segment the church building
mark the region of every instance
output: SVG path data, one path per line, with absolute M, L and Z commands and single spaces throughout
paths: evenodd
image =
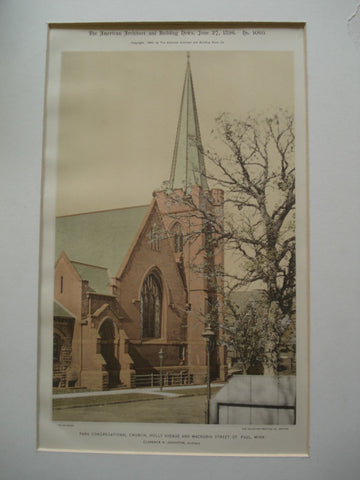
M 207 224 L 206 215 L 198 215 L 197 211 L 206 211 L 221 223 L 223 216 L 223 191 L 218 189 L 209 190 L 201 146 L 200 132 L 189 59 L 186 70 L 170 176 L 165 189 L 153 192 L 150 205 L 63 216 L 56 219 L 56 256 L 54 294 L 53 363 L 53 386 L 57 388 L 72 387 L 99 390 L 117 387 L 156 386 L 161 382 L 165 385 L 205 383 L 207 376 L 207 347 L 203 334 L 210 321 L 217 337 L 211 352 L 211 379 L 226 380 L 226 348 L 219 345 L 219 333 L 216 328 L 221 316 L 221 303 L 213 272 L 223 268 L 224 254 L 222 246 L 215 241 Z

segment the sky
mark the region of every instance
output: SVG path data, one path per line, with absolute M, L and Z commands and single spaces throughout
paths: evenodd
M 62 56 L 59 127 L 57 190 L 57 215 L 64 215 L 147 204 L 151 202 L 153 191 L 161 188 L 162 182 L 169 179 L 187 59 L 186 52 L 64 52 Z M 293 56 L 291 52 L 262 52 L 192 51 L 190 57 L 202 142 L 205 149 L 217 147 L 212 132 L 215 126 L 215 117 L 224 112 L 243 118 L 249 111 L 260 112 L 277 107 L 293 110 L 294 94 Z

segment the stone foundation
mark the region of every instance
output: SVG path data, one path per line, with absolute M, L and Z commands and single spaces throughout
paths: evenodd
M 100 371 L 92 371 L 86 370 L 81 372 L 81 387 L 84 387 L 90 390 L 102 391 L 108 388 L 109 380 L 109 376 L 108 372 Z

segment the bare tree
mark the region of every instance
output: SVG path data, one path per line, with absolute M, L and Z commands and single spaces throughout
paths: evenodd
M 282 110 L 270 117 L 260 118 L 250 117 L 243 121 L 221 116 L 218 120 L 221 137 L 229 151 L 228 156 L 208 155 L 220 174 L 210 176 L 225 192 L 229 215 L 225 217 L 225 223 L 222 239 L 226 244 L 226 248 L 239 254 L 243 265 L 242 273 L 233 275 L 233 287 L 236 288 L 260 282 L 264 285 L 268 303 L 275 302 L 284 315 L 294 314 L 295 282 L 295 178 L 293 117 Z
M 293 115 L 281 109 L 271 115 L 250 116 L 242 120 L 223 114 L 217 120 L 216 137 L 221 146 L 216 154 L 209 151 L 203 152 L 208 161 L 207 181 L 211 185 L 224 191 L 223 205 L 225 212 L 224 216 L 219 218 L 219 209 L 210 193 L 204 192 L 205 201 L 197 205 L 190 196 L 181 198 L 182 203 L 187 203 L 198 228 L 200 217 L 207 239 L 203 247 L 206 251 L 207 265 L 205 270 L 214 289 L 221 287 L 226 313 L 222 327 L 229 332 L 229 321 L 243 325 L 242 341 L 249 344 L 243 348 L 253 348 L 256 355 L 262 355 L 265 373 L 275 373 L 279 362 L 279 347 L 286 324 L 295 319 L 296 266 L 295 261 L 295 171 L 294 151 L 295 144 Z M 236 290 L 252 287 L 263 290 L 261 311 L 266 310 L 266 321 L 261 320 L 258 326 L 251 328 L 236 310 L 231 294 Z M 232 266 L 224 272 L 211 261 L 212 253 L 221 245 L 232 259 Z M 201 232 L 193 230 L 189 241 Z M 251 315 L 252 320 L 256 313 L 253 309 Z M 244 364 L 248 363 L 244 356 Z
M 243 304 L 236 301 L 227 301 L 224 309 L 223 340 L 228 349 L 228 352 L 236 362 L 233 367 L 235 371 L 239 371 L 243 374 L 252 373 L 262 373 L 264 370 L 264 360 L 266 344 L 266 338 L 264 334 L 264 327 L 266 324 L 266 312 L 263 303 L 254 300 L 250 300 Z

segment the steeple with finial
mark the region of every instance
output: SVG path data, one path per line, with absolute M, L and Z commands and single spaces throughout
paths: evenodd
M 199 124 L 190 64 L 190 55 L 188 51 L 187 56 L 187 62 L 178 123 L 172 164 L 169 185 L 171 189 L 182 188 L 185 192 L 189 191 L 190 187 L 195 185 L 199 185 L 204 189 L 208 188 L 206 177 L 205 167 L 202 149 Z

